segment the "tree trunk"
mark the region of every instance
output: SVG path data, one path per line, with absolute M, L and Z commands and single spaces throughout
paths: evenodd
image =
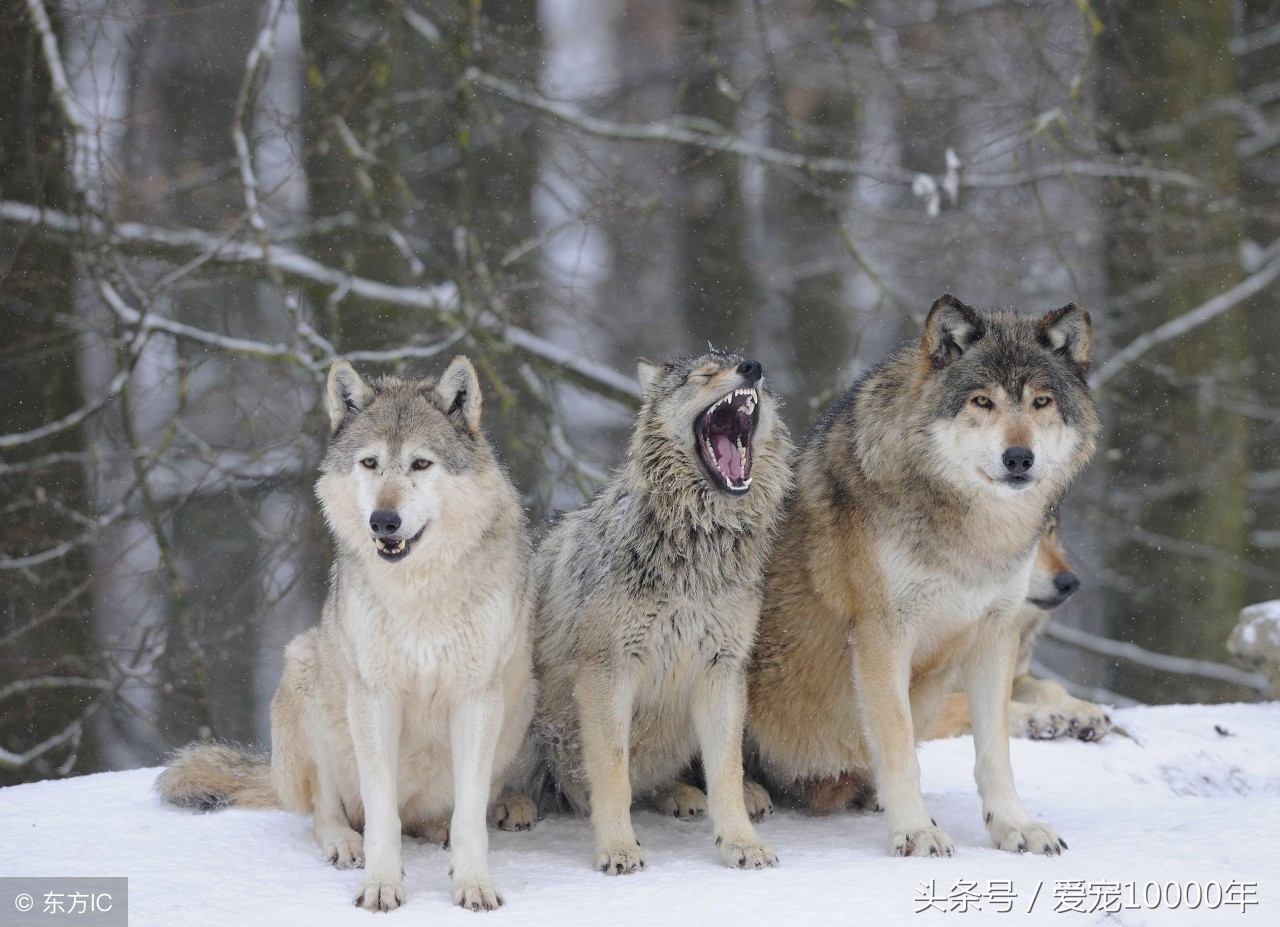
M 1245 599 L 1245 477 L 1249 463 L 1249 429 L 1229 405 L 1245 394 L 1247 316 L 1237 310 L 1156 349 L 1114 381 L 1099 399 L 1115 411 L 1103 450 L 1111 478 L 1112 500 L 1110 625 L 1112 634 L 1162 651 L 1222 658 L 1226 638 Z M 1159 4 L 1114 0 L 1102 6 L 1098 90 L 1103 127 L 1116 149 L 1157 167 L 1185 171 L 1202 182 L 1200 190 L 1150 184 L 1125 186 L 1113 202 L 1109 263 L 1113 340 L 1118 345 L 1185 313 L 1239 281 L 1240 222 L 1235 204 L 1239 193 L 1235 126 L 1229 116 L 1212 117 L 1208 108 L 1235 93 L 1231 0 L 1176 0 Z M 1169 695 L 1139 679 L 1139 696 L 1160 701 Z

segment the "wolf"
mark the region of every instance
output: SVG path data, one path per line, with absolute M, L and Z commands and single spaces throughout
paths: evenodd
M 749 672 L 748 733 L 770 787 L 802 791 L 808 783 L 842 779 L 872 784 L 886 813 L 893 855 L 951 856 L 954 844 L 930 817 L 921 794 L 915 745 L 958 675 L 972 707 L 977 783 L 988 833 L 1000 849 L 1057 855 L 1066 844 L 1049 826 L 1031 819 L 1014 790 L 1009 757 L 1007 711 L 1019 646 L 1018 610 L 1029 586 L 1036 550 L 1051 513 L 1095 450 L 1100 424 L 1086 381 L 1092 326 L 1087 311 L 1074 304 L 1042 314 L 976 310 L 947 293 L 931 306 L 920 343 L 902 348 L 850 387 L 821 418 L 795 457 L 795 481 L 767 573 L 758 642 Z
M 746 812 L 742 769 L 742 723 L 745 706 L 745 675 L 761 603 L 762 576 L 781 502 L 790 485 L 790 440 L 758 361 L 715 350 L 658 364 L 642 360 L 638 369 L 643 399 L 625 461 L 589 504 L 564 516 L 546 535 L 534 558 L 539 593 L 534 635 L 534 662 L 541 693 L 531 736 L 539 758 L 535 796 L 544 805 L 548 794 L 591 819 L 595 836 L 594 868 L 611 876 L 643 870 L 646 859 L 633 830 L 630 812 L 633 797 L 671 807 L 700 799 L 702 793 L 676 779 L 700 750 L 707 776 L 706 804 L 722 858 L 730 867 L 759 868 L 776 865 L 776 853 L 756 835 Z
M 272 751 L 268 757 L 220 744 L 193 744 L 177 754 L 156 783 L 164 800 L 205 811 L 227 804 L 285 809 L 313 815 L 314 834 L 326 859 L 336 867 L 366 870 L 354 903 L 372 911 L 390 911 L 404 903 L 401 832 L 451 840 L 453 900 L 469 910 L 491 910 L 503 903 L 487 868 L 486 805 L 527 734 L 537 691 L 532 675 L 530 540 L 519 496 L 480 428 L 482 398 L 474 367 L 458 356 L 438 380 L 389 377 L 367 381 L 344 359 L 331 365 L 327 387 L 331 434 L 315 489 L 336 545 L 330 586 L 320 625 L 296 637 L 286 649 L 285 671 L 271 706 Z M 494 805 L 497 826 L 524 829 L 537 815 L 527 799 L 512 795 Z
M 1046 739 L 1068 736 L 1085 741 L 1097 741 L 1111 731 L 1111 718 L 1103 706 L 1073 697 L 1057 682 L 1037 678 L 1031 674 L 1031 661 L 1036 646 L 1051 618 L 1051 612 L 1066 602 L 1079 589 L 1080 581 L 1072 569 L 1061 542 L 1057 514 L 1053 513 L 1038 547 L 1030 587 L 1018 613 L 1019 647 L 1009 710 L 1009 732 L 1011 736 Z M 971 718 L 967 699 L 963 693 L 953 693 L 920 739 L 948 738 L 971 732 Z

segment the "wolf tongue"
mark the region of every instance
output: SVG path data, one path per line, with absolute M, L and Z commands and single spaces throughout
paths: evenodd
M 712 439 L 718 465 L 722 472 L 731 480 L 738 481 L 742 479 L 742 457 L 735 443 L 724 435 L 717 435 Z

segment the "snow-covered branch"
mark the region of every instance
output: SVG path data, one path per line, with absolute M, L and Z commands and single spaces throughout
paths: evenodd
M 69 174 L 76 191 L 90 205 L 96 205 L 87 177 L 84 160 L 89 156 L 90 147 L 87 142 L 90 129 L 81 115 L 82 107 L 76 100 L 66 74 L 56 35 L 43 0 L 26 0 L 28 15 L 33 29 L 40 38 L 41 52 L 49 78 L 53 99 L 67 127 L 69 152 L 66 160 Z
M 776 167 L 810 173 L 868 178 L 883 183 L 914 187 L 922 177 L 919 172 L 881 163 L 826 156 L 812 156 L 746 141 L 727 133 L 723 127 L 707 119 L 678 116 L 666 121 L 641 124 L 621 123 L 592 116 L 575 105 L 550 100 L 529 89 L 472 67 L 466 73 L 466 79 L 490 92 L 555 119 L 586 134 L 615 140 L 681 144 L 734 155 Z M 1023 186 L 1050 179 L 1076 176 L 1103 179 L 1128 179 L 1193 188 L 1202 186 L 1194 176 L 1182 171 L 1158 169 L 1146 166 L 1074 160 L 1020 170 L 994 173 L 963 171 L 952 183 L 955 189 L 987 189 Z
M 117 223 L 109 227 L 95 218 L 79 218 L 56 210 L 40 209 L 24 203 L 0 201 L 0 222 L 24 225 L 69 238 L 86 237 L 125 250 L 181 258 L 195 254 L 212 263 L 261 266 L 268 261 L 291 281 L 329 286 L 353 298 L 430 311 L 443 321 L 465 326 L 460 314 L 461 300 L 457 286 L 451 282 L 422 287 L 396 286 L 339 271 L 298 252 L 278 245 L 229 240 L 198 229 L 165 229 L 134 222 Z M 630 406 L 639 398 L 638 382 L 483 310 L 474 319 L 473 333 L 497 337 L 540 362 L 564 371 L 570 378 L 586 388 Z M 293 347 L 228 338 L 160 318 L 147 317 L 148 324 L 157 329 L 262 356 L 298 359 L 307 366 L 326 365 L 331 358 L 317 360 Z M 430 347 L 378 353 L 377 358 L 432 356 L 444 348 Z

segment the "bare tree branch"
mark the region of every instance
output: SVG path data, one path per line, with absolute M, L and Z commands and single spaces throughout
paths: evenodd
M 1110 357 L 1090 378 L 1090 385 L 1096 388 L 1108 382 L 1126 366 L 1156 346 L 1177 338 L 1208 322 L 1265 289 L 1280 277 L 1280 256 L 1276 256 L 1263 267 L 1232 288 L 1214 297 L 1193 310 L 1141 335 Z
M 864 177 L 884 183 L 913 187 L 925 174 L 888 165 L 831 157 L 815 157 L 749 142 L 728 134 L 723 127 L 706 119 L 678 116 L 669 121 L 644 124 L 619 123 L 595 117 L 570 104 L 556 102 L 499 77 L 471 68 L 465 74 L 466 79 L 493 93 L 554 118 L 585 133 L 599 137 L 621 140 L 682 144 L 730 154 L 778 167 L 812 173 Z M 1049 179 L 1076 176 L 1106 179 L 1135 179 L 1196 189 L 1202 186 L 1197 178 L 1184 172 L 1131 165 L 1077 160 L 1000 173 L 961 172 L 956 189 L 989 189 L 1021 186 Z
M 127 381 L 129 373 L 127 368 L 118 372 L 101 396 L 62 418 L 26 432 L 0 435 L 0 450 L 34 442 L 74 427 L 109 403 L 120 391 Z
M 0 688 L 0 703 L 14 695 L 40 689 L 79 688 L 96 689 L 102 691 L 109 690 L 113 686 L 108 680 L 82 677 L 66 677 L 44 676 L 18 680 Z
M 85 236 L 128 250 L 144 251 L 155 256 L 155 250 L 179 256 L 194 252 L 218 263 L 261 266 L 267 259 L 289 279 L 329 286 L 361 299 L 426 310 L 455 325 L 464 324 L 457 314 L 461 300 L 455 284 L 443 283 L 428 287 L 400 287 L 344 273 L 282 246 L 220 240 L 218 236 L 195 229 L 168 230 L 130 221 L 109 226 L 94 218 L 81 219 L 55 210 L 40 209 L 24 203 L 0 200 L 0 220 L 70 237 Z M 487 332 L 540 361 L 565 371 L 571 378 L 587 388 L 632 407 L 640 396 L 638 382 L 520 327 L 506 322 L 490 311 L 482 311 L 474 320 L 477 332 Z M 301 361 L 304 356 L 296 348 L 232 339 L 190 327 L 147 316 L 154 328 L 216 343 L 223 342 L 263 356 L 297 358 L 306 365 L 327 364 L 330 359 Z M 418 348 L 404 349 L 406 358 L 428 349 Z M 0 447 L 8 446 L 0 437 Z
M 1046 637 L 1106 656 L 1121 658 L 1145 667 L 1167 673 L 1191 676 L 1225 682 L 1269 695 L 1270 686 L 1263 674 L 1244 671 L 1230 666 L 1209 661 L 1172 656 L 1151 651 L 1132 643 L 1119 641 L 1095 635 L 1079 629 L 1051 623 L 1044 632 Z

